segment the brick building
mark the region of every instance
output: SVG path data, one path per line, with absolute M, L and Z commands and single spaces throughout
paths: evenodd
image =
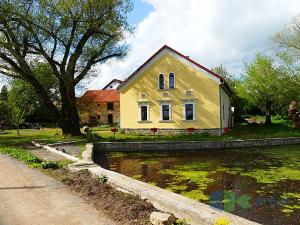
M 107 124 L 118 124 L 120 121 L 120 99 L 118 91 L 114 89 L 109 90 L 89 90 L 85 92 L 83 96 L 77 98 L 77 104 L 81 123 L 84 125 L 89 125 L 91 126 Z

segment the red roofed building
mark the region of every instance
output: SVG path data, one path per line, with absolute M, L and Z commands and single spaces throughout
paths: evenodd
M 87 125 L 96 125 L 111 124 L 115 124 L 120 122 L 120 97 L 118 92 L 115 88 L 110 90 L 89 90 L 85 92 L 83 96 L 77 98 L 77 102 L 80 119 L 82 124 Z

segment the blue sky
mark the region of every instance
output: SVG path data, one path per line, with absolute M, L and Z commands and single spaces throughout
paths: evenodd
M 148 13 L 152 11 L 153 10 L 153 6 L 150 4 L 144 1 L 140 0 L 134 0 L 133 2 L 134 6 L 133 11 L 129 14 L 128 19 L 129 24 L 134 25 L 132 26 L 136 25 L 144 19 Z

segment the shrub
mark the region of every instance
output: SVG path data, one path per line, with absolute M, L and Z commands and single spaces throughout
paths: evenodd
M 98 179 L 99 182 L 101 183 L 105 183 L 109 180 L 108 179 L 107 175 L 103 174 L 102 173 Z
M 41 163 L 41 167 L 44 169 L 51 169 L 49 168 L 54 169 L 58 169 L 59 167 L 57 163 L 58 162 L 44 161 Z

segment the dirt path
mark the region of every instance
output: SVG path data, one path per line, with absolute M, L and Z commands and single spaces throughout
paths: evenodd
M 61 183 L 50 177 L 36 170 L 30 168 L 18 161 L 7 156 L 0 154 L 0 225 L 84 225 L 115 225 L 116 223 L 110 219 L 104 214 L 97 210 L 77 195 L 67 190 Z

